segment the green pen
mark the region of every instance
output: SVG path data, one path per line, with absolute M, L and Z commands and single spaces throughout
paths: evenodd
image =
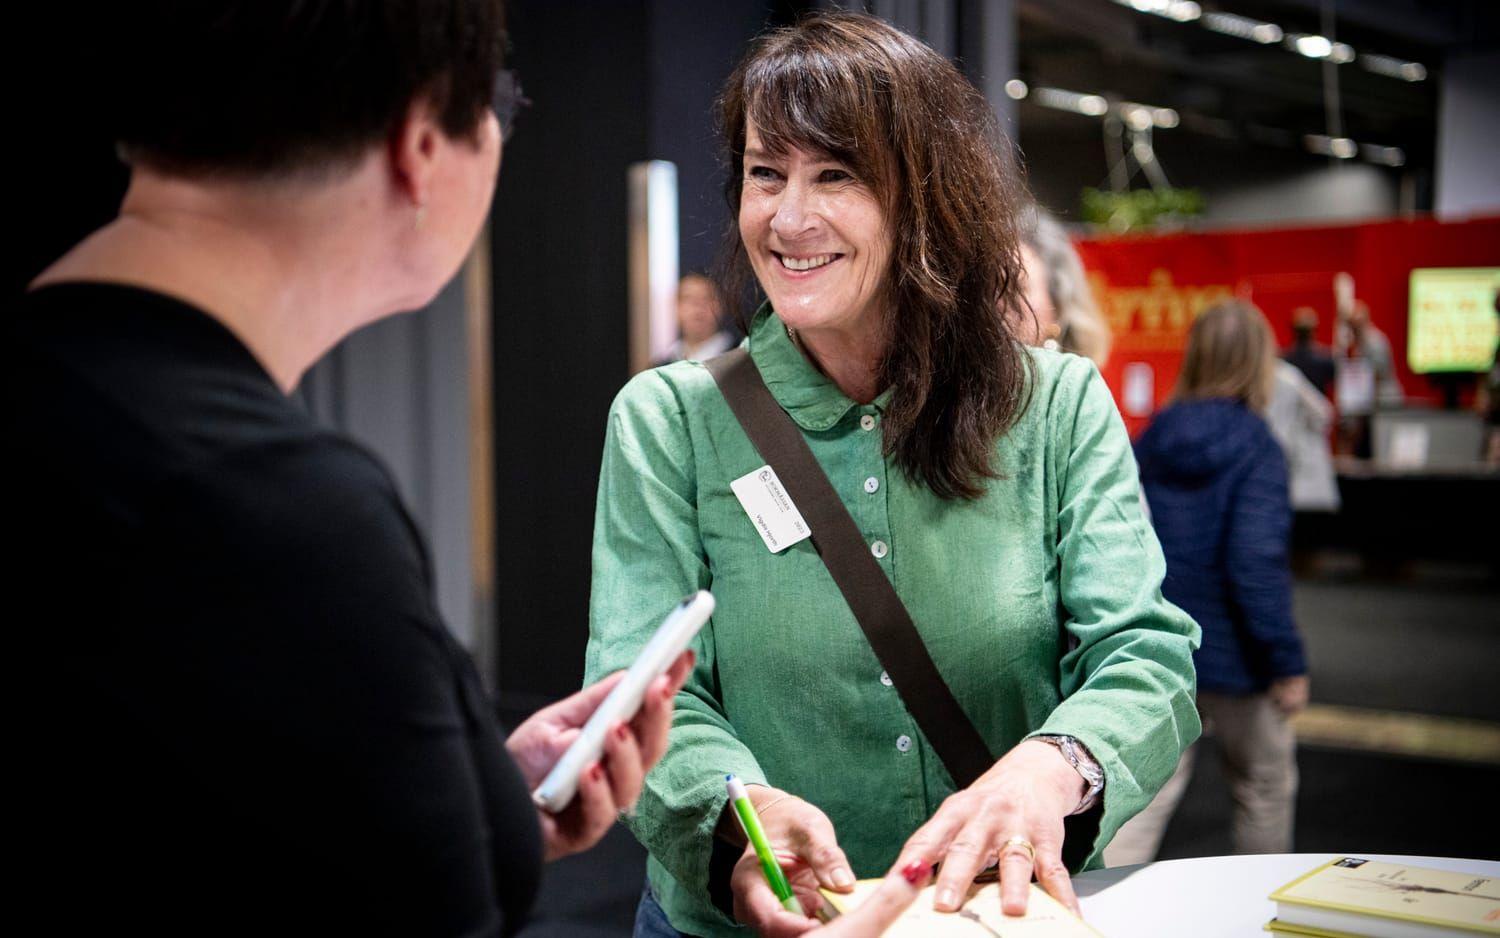
M 805 914 L 767 840 L 758 816 L 749 798 L 745 785 L 732 773 L 726 776 L 726 789 L 741 826 L 758 857 L 766 880 L 785 909 L 801 917 Z

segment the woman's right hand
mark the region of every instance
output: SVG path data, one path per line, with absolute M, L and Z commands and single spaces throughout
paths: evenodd
M 855 881 L 849 862 L 838 844 L 832 823 L 821 810 L 793 795 L 768 786 L 752 785 L 746 787 L 771 847 L 784 859 L 783 866 L 790 884 L 808 913 L 821 905 L 820 887 L 842 892 L 852 891 Z M 747 845 L 731 876 L 735 918 L 766 938 L 801 935 L 815 929 L 818 921 L 786 911 L 767 883 L 753 848 Z M 720 833 L 735 843 L 744 843 L 744 836 L 733 816 L 733 808 L 727 806 Z

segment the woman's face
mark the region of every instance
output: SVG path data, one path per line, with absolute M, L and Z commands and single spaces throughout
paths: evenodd
M 891 241 L 883 212 L 871 188 L 843 164 L 823 154 L 797 149 L 778 155 L 766 151 L 753 122 L 748 124 L 738 225 L 742 241 L 760 285 L 784 322 L 800 332 L 830 331 L 869 334 L 881 326 L 880 293 L 890 265 Z

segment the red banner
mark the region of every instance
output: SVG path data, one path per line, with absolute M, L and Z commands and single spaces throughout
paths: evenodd
M 1399 379 L 1409 399 L 1436 400 L 1439 392 L 1425 375 L 1413 375 L 1407 367 L 1408 281 L 1413 268 L 1500 266 L 1500 215 L 1452 223 L 1423 218 L 1339 226 L 1246 230 L 1087 239 L 1076 241 L 1098 301 L 1113 332 L 1114 344 L 1104 374 L 1133 434 L 1143 428 L 1151 413 L 1170 396 L 1177 377 L 1187 333 L 1195 316 L 1214 301 L 1231 295 L 1247 298 L 1265 312 L 1282 347 L 1291 342 L 1291 313 L 1297 307 L 1310 306 L 1320 314 L 1317 341 L 1332 344 L 1335 318 L 1334 277 L 1344 271 L 1353 277 L 1356 298 L 1368 303 L 1372 322 L 1389 337 Z

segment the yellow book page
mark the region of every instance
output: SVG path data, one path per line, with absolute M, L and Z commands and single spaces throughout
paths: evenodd
M 1273 901 L 1339 911 L 1356 912 L 1410 921 L 1470 929 L 1481 933 L 1500 935 L 1500 880 L 1487 876 L 1345 857 L 1332 861 L 1270 894 Z
M 885 938 L 979 938 L 986 935 L 996 938 L 1103 938 L 1099 934 L 1036 885 L 1032 884 L 1026 914 L 1018 917 L 1005 916 L 1001 911 L 999 884 L 992 882 L 972 886 L 963 906 L 957 912 L 939 912 L 934 909 L 935 885 L 925 888 L 904 915 L 884 933 Z M 852 893 L 845 894 L 823 891 L 824 898 L 842 913 L 858 907 L 881 883 L 879 879 L 860 880 Z

